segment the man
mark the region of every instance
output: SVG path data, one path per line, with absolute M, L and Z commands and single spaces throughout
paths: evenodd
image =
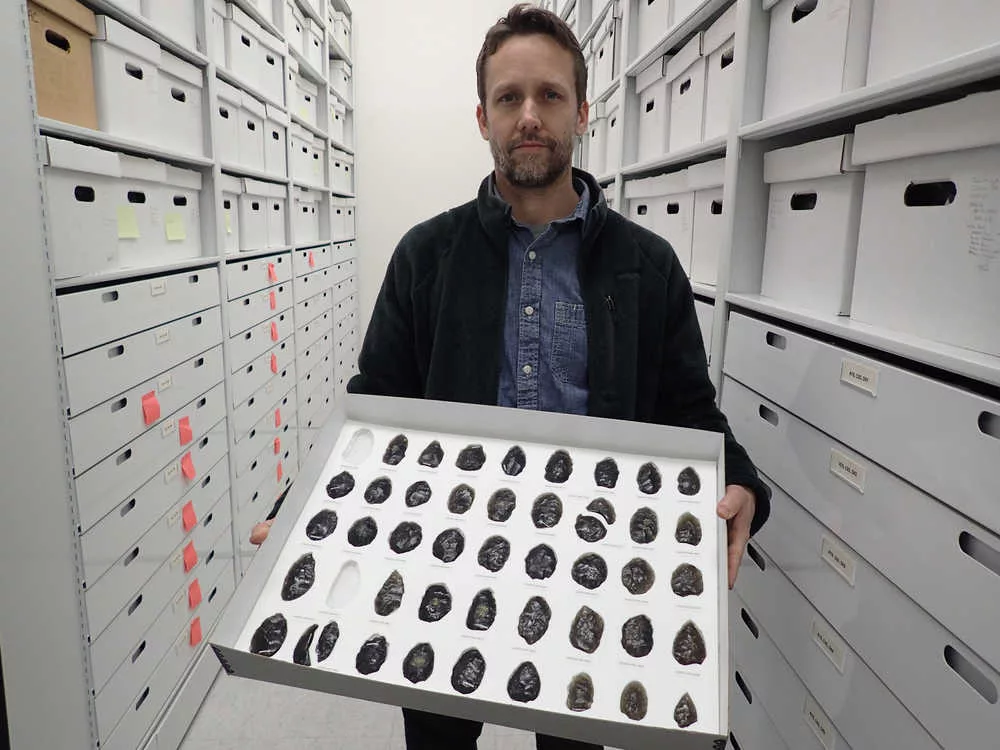
M 725 432 L 727 487 L 717 511 L 729 526 L 729 582 L 732 587 L 750 532 L 761 528 L 769 512 L 769 493 L 717 407 L 689 283 L 669 243 L 609 210 L 594 177 L 571 167 L 574 140 L 588 131 L 589 104 L 585 101 L 587 69 L 573 32 L 555 14 L 518 4 L 488 32 L 477 63 L 479 103 L 476 114 L 482 136 L 490 145 L 496 169 L 481 185 L 477 199 L 414 227 L 402 238 L 390 261 L 359 358 L 359 373 L 348 383 L 350 392 L 488 404 L 675 425 Z M 474 750 L 482 724 L 404 709 L 408 750 Z M 589 748 L 593 745 L 538 736 L 538 749 Z M 255 542 L 267 535 L 265 527 L 255 530 Z

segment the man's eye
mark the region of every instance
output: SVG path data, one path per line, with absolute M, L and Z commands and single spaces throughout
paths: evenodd
M 560 94 L 558 92 L 550 91 L 546 93 L 546 97 L 551 100 L 556 100 L 561 98 Z
M 498 97 L 498 102 L 503 103 L 510 103 L 514 101 L 514 94 L 505 94 Z

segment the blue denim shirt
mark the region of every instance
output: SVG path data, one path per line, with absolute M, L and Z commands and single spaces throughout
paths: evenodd
M 580 199 L 572 215 L 535 230 L 512 220 L 508 250 L 508 278 L 504 336 L 504 354 L 502 358 L 497 405 L 585 415 L 588 401 L 586 314 L 581 293 L 577 262 L 590 201 L 588 185 L 577 179 L 573 182 Z M 494 196 L 501 199 L 491 176 L 491 188 Z

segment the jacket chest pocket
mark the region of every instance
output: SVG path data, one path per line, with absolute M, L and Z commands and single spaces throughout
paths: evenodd
M 551 356 L 551 366 L 555 379 L 564 384 L 585 387 L 587 382 L 587 331 L 585 305 L 561 301 L 556 301 Z

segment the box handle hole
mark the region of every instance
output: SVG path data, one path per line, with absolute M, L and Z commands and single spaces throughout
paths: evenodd
M 747 554 L 763 573 L 766 569 L 766 564 L 763 557 L 753 544 L 748 544 L 747 549 Z
M 1000 415 L 985 411 L 980 414 L 978 421 L 978 425 L 980 430 L 983 434 L 1000 440 Z
M 792 24 L 797 23 L 804 18 L 810 15 L 816 8 L 818 4 L 818 0 L 802 0 L 793 7 L 792 16 Z
M 192 325 L 195 327 L 200 326 L 203 322 L 203 317 L 199 316 L 192 321 Z
M 742 750 L 741 746 L 740 746 L 735 737 L 731 732 L 729 738 L 730 745 L 732 746 L 733 750 Z
M 904 204 L 909 207 L 929 207 L 951 205 L 957 196 L 957 185 L 951 181 L 938 181 L 940 182 L 910 183 L 907 187 L 904 194 Z
M 710 208 L 710 213 L 717 216 L 722 214 L 723 210 L 723 203 L 721 200 L 712 201 Z
M 171 97 L 176 101 L 181 103 L 185 103 L 187 99 L 186 93 L 182 90 L 173 86 L 171 89 Z
M 746 683 L 740 673 L 736 671 L 735 676 L 735 680 L 743 695 L 749 704 L 753 703 L 752 695 Z
M 132 457 L 132 450 L 128 449 L 121 453 L 116 459 L 116 465 L 120 466 Z
M 995 574 L 1000 576 L 1000 550 L 996 549 L 969 533 L 962 531 L 959 536 L 959 545 L 962 551 Z
M 47 29 L 45 33 L 45 38 L 48 43 L 56 47 L 64 52 L 69 53 L 71 48 L 68 38 L 51 29 Z
M 199 368 L 205 365 L 205 358 L 198 358 L 195 363 L 194 366 L 195 368 Z
M 132 603 L 129 607 L 127 611 L 127 615 L 131 616 L 141 604 L 143 600 L 143 596 L 140 594 Z
M 141 695 L 137 701 L 135 705 L 135 710 L 139 711 L 141 707 L 144 703 L 148 697 L 150 692 L 150 688 L 146 687 Z
M 230 115 L 228 109 L 224 107 L 220 107 L 219 112 L 220 116 L 224 119 L 229 119 Z
M 102 302 L 116 302 L 119 298 L 119 291 L 110 291 L 102 294 Z
M 201 525 L 206 528 L 209 526 L 214 518 L 214 513 L 210 513 L 204 520 Z
M 645 112 L 648 113 L 652 111 L 655 107 L 655 99 L 651 99 L 646 105 L 645 108 Z
M 134 664 L 145 650 L 146 646 L 146 641 L 143 641 L 139 646 L 133 653 L 131 657 L 131 662 Z
M 766 335 L 766 341 L 767 345 L 780 350 L 785 350 L 787 347 L 787 338 L 777 333 L 768 332 Z
M 92 187 L 86 186 L 77 186 L 74 190 L 74 197 L 78 202 L 93 203 L 96 196 L 95 191 Z
M 128 191 L 127 195 L 127 199 L 129 203 L 134 204 L 146 204 L 146 193 L 139 191 Z
M 124 517 L 133 510 L 136 506 L 136 502 L 135 498 L 131 498 L 120 511 L 120 516 Z
M 731 65 L 735 59 L 735 55 L 734 48 L 730 48 L 724 52 L 721 58 L 720 67 L 721 69 L 725 69 Z
M 211 475 L 209 475 L 202 481 L 201 486 L 203 488 L 207 487 L 210 484 L 211 480 Z
M 753 620 L 748 612 L 745 608 L 741 608 L 741 618 L 755 639 L 759 639 L 759 630 L 756 624 Z
M 638 215 L 643 216 L 647 215 L 648 211 L 648 207 L 645 205 L 642 205 L 638 206 L 637 211 Z
M 272 137 L 275 141 L 279 141 L 280 139 L 280 135 L 278 131 L 272 131 Z
M 127 405 L 128 400 L 127 398 L 123 398 L 111 404 L 111 414 L 119 411 Z
M 985 700 L 992 705 L 996 705 L 998 696 L 996 686 L 989 680 L 987 676 L 949 644 L 944 650 L 944 655 L 946 663 Z
M 682 95 L 686 93 L 690 90 L 693 81 L 689 78 L 681 83 L 680 90 L 680 94 Z
M 128 75 L 138 80 L 143 80 L 144 76 L 142 68 L 138 66 L 134 65 L 130 63 L 125 63 L 125 70 Z
M 212 550 L 208 555 L 206 558 L 205 562 L 206 566 L 214 559 L 215 555 L 215 550 Z
M 173 202 L 174 206 L 179 207 L 186 207 L 188 202 L 186 196 L 173 196 Z
M 198 274 L 189 275 L 188 282 L 192 284 L 198 283 L 199 279 L 199 275 Z
M 135 547 L 126 557 L 123 562 L 123 566 L 127 567 L 138 558 L 140 551 L 139 547 Z
M 206 398 L 202 398 L 196 405 L 196 409 L 199 409 L 204 408 L 207 403 L 207 399 Z
M 274 66 L 276 63 L 275 58 L 271 55 L 267 55 L 266 57 L 266 61 L 268 65 Z
M 253 133 L 256 129 L 256 124 L 252 121 L 248 121 L 247 124 L 247 128 Z
M 790 204 L 792 211 L 810 211 L 815 209 L 818 198 L 817 193 L 814 192 L 810 193 L 799 193 L 793 194 Z
M 667 204 L 666 214 L 671 215 L 675 215 L 679 214 L 680 207 L 679 204 L 680 203 L 672 202 Z
M 206 436 L 207 437 L 203 438 L 199 445 L 199 447 L 203 449 L 205 447 L 206 447 L 210 439 Z
M 246 35 L 241 35 L 241 43 L 248 48 L 251 47 L 251 42 L 248 36 Z
M 214 587 L 207 598 L 207 601 L 210 602 L 214 599 L 218 592 L 218 587 Z
M 251 207 L 253 211 L 259 211 L 260 209 L 260 203 L 256 201 L 252 201 L 254 202 L 251 202 Z

